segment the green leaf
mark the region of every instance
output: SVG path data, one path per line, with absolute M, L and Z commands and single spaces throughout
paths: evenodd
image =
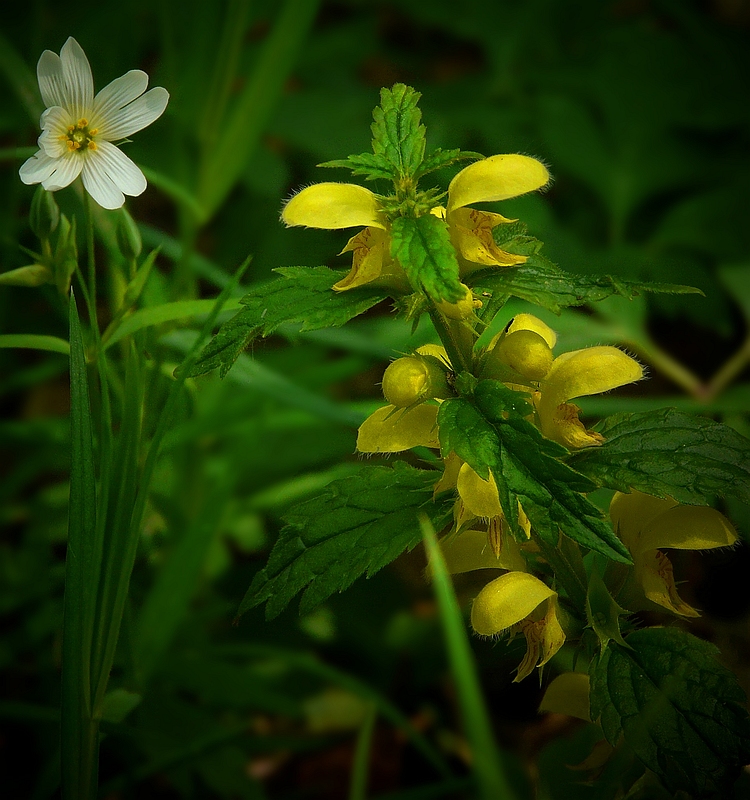
M 413 287 L 418 290 L 422 288 L 435 303 L 443 301 L 453 303 L 463 298 L 465 291 L 459 280 L 459 268 L 454 247 L 451 242 L 446 222 L 431 214 L 426 214 L 420 217 L 398 217 L 392 222 L 391 239 L 391 256 L 402 265 Z
M 646 766 L 658 775 L 670 791 L 685 790 L 693 797 L 726 796 L 742 765 L 750 761 L 750 724 L 745 706 L 745 697 L 733 674 L 717 662 L 717 648 L 677 628 L 646 628 L 632 633 L 625 639 L 631 649 L 612 643 L 591 668 L 591 719 L 599 720 L 608 741 L 615 747 L 621 735 Z
M 596 429 L 605 437 L 605 442 L 599 447 L 582 450 L 570 456 L 568 463 L 601 486 L 626 492 L 634 489 L 659 497 L 670 497 L 683 504 L 708 505 L 716 495 L 731 497 L 750 504 L 750 441 L 730 427 L 702 417 L 693 416 L 673 409 L 615 415 L 603 421 Z
M 223 324 L 216 335 L 203 350 L 190 372 L 191 376 L 203 374 L 215 368 L 220 368 L 220 375 L 225 375 L 245 348 L 257 337 L 270 335 L 285 323 L 302 323 L 302 331 L 340 326 L 372 307 L 387 296 L 383 291 L 364 287 L 349 292 L 334 292 L 331 287 L 346 274 L 326 267 L 309 268 L 303 267 L 288 267 L 275 270 L 283 277 L 258 286 L 240 300 L 244 307 L 233 317 Z
M 337 591 L 342 591 L 363 574 L 371 576 L 391 562 L 405 550 L 410 550 L 422 539 L 416 515 L 420 512 L 425 514 L 441 529 L 451 510 L 445 503 L 434 504 L 431 496 L 438 473 L 413 468 L 399 462 L 392 467 L 362 467 L 358 473 L 331 483 L 322 495 L 297 505 L 286 516 L 287 525 L 283 529 L 266 566 L 254 579 L 240 606 L 238 615 L 268 600 L 265 615 L 270 619 L 278 615 L 298 592 L 305 589 L 300 605 L 300 612 L 305 613 Z
M 462 151 L 458 149 L 443 150 L 438 148 L 425 157 L 417 172 L 419 177 L 434 171 L 451 165 L 461 160 L 478 160 L 483 158 L 482 154 L 470 151 Z
M 98 751 L 98 723 L 92 716 L 91 661 L 101 557 L 101 542 L 97 536 L 97 492 L 95 468 L 95 457 L 84 342 L 75 299 L 71 291 L 70 319 L 71 461 L 68 539 L 67 546 L 63 619 L 61 715 L 62 769 L 61 776 L 64 796 L 93 798 L 96 794 Z
M 422 163 L 425 150 L 425 127 L 421 123 L 421 112 L 417 105 L 421 94 L 410 87 L 397 82 L 390 90 L 385 88 L 381 89 L 381 105 L 374 109 L 372 129 L 373 136 L 372 145 L 374 156 L 382 156 L 393 168 L 393 179 L 401 179 L 413 177 Z
M 140 309 L 120 322 L 108 328 L 103 337 L 103 347 L 107 349 L 127 336 L 145 328 L 192 317 L 209 314 L 216 303 L 212 298 L 201 300 L 181 300 Z M 240 301 L 231 298 L 224 305 L 224 310 L 234 310 L 241 307 Z
M 70 347 L 68 342 L 61 338 L 53 336 L 32 334 L 8 334 L 4 335 L 0 335 L 0 348 L 24 348 L 48 351 L 68 355 L 70 351 Z
M 333 168 L 339 167 L 351 169 L 353 175 L 364 176 L 367 180 L 386 179 L 394 179 L 394 172 L 393 168 L 387 159 L 381 155 L 376 155 L 369 153 L 364 153 L 357 155 L 351 155 L 344 159 L 338 159 L 325 162 L 317 165 L 318 167 Z
M 467 398 L 458 398 L 442 402 L 438 416 L 439 435 L 444 458 L 453 451 L 486 481 L 491 470 L 496 483 L 504 515 L 517 534 L 521 535 L 517 519 L 519 501 L 539 536 L 556 547 L 560 532 L 582 545 L 617 561 L 630 563 L 628 552 L 600 511 L 581 493 L 596 489 L 595 484 L 560 461 L 568 452 L 559 445 L 544 438 L 533 425 L 518 415 L 505 418 L 497 410 L 494 424 Z M 487 396 L 482 400 L 486 408 Z
M 506 267 L 489 272 L 475 272 L 466 281 L 477 293 L 488 292 L 493 295 L 515 296 L 558 314 L 564 307 L 579 306 L 598 301 L 613 295 L 618 295 L 631 299 L 643 292 L 678 294 L 703 294 L 699 289 L 675 284 L 634 282 L 607 275 L 576 275 L 562 271 L 539 254 L 532 254 L 524 264 L 513 267 Z

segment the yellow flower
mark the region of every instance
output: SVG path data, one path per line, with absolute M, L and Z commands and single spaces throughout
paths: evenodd
M 544 711 L 572 716 L 585 721 L 591 721 L 590 712 L 590 682 L 588 674 L 576 672 L 566 672 L 557 676 L 549 685 L 546 690 L 539 707 L 540 712 Z
M 712 508 L 681 505 L 670 498 L 661 499 L 635 491 L 630 494 L 615 493 L 610 506 L 610 514 L 614 528 L 633 556 L 635 577 L 649 600 L 678 615 L 695 618 L 700 614 L 678 596 L 675 584 L 672 565 L 662 548 L 701 550 L 734 545 L 738 537 L 734 528 L 721 513 Z
M 537 578 L 527 572 L 508 572 L 486 585 L 474 601 L 471 612 L 471 625 L 477 633 L 484 636 L 490 636 L 507 631 L 513 634 L 520 632 L 526 637 L 527 652 L 518 669 L 514 682 L 518 682 L 529 675 L 537 665 L 542 666 L 561 648 L 565 640 L 565 635 L 557 616 L 557 593 Z
M 511 198 L 543 187 L 549 180 L 549 174 L 541 163 L 530 157 L 519 155 L 496 155 L 471 164 L 456 175 L 449 186 L 447 210 L 438 206 L 431 212 L 445 219 L 465 272 L 491 265 L 507 266 L 524 262 L 527 258 L 506 253 L 498 248 L 493 241 L 492 228 L 501 223 L 510 221 L 498 214 L 477 211 L 466 206 L 475 202 L 489 202 Z M 350 239 L 342 252 L 353 252 L 353 259 L 351 272 L 332 288 L 341 291 L 372 283 L 408 290 L 408 283 L 400 266 L 391 258 L 388 221 L 375 194 L 364 187 L 355 184 L 324 182 L 307 187 L 291 198 L 282 211 L 282 220 L 289 226 L 301 226 L 324 229 L 340 229 L 362 226 L 363 230 Z
M 460 257 L 461 276 L 488 266 L 511 266 L 526 262 L 526 257 L 505 252 L 497 246 L 491 232 L 497 225 L 514 221 L 499 214 L 477 210 L 469 207 L 474 203 L 499 201 L 519 196 L 544 187 L 550 180 L 549 173 L 542 163 L 528 156 L 510 154 L 492 156 L 471 164 L 459 172 L 450 183 L 446 209 L 439 208 L 432 211 L 445 216 L 453 243 Z
M 548 438 L 556 441 L 571 449 L 601 444 L 604 439 L 598 433 L 587 431 L 578 418 L 579 407 L 567 402 L 571 399 L 605 392 L 617 387 L 640 380 L 643 376 L 643 369 L 639 363 L 617 348 L 610 346 L 598 346 L 561 354 L 555 358 L 549 371 L 541 383 L 541 394 L 537 398 L 537 408 L 542 433 Z

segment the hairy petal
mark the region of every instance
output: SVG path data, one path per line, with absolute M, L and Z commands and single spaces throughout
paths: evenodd
M 381 229 L 385 228 L 376 196 L 366 188 L 355 184 L 329 183 L 315 184 L 299 192 L 286 204 L 282 212 L 282 219 L 287 226 L 301 226 L 324 229 L 338 229 L 361 226 L 369 226 Z
M 527 156 L 512 154 L 508 155 L 497 155 L 472 163 L 457 174 L 449 184 L 447 212 L 449 216 L 453 210 L 471 205 L 477 202 L 490 202 L 512 198 L 538 189 L 546 185 L 550 178 L 548 171 L 540 161 Z

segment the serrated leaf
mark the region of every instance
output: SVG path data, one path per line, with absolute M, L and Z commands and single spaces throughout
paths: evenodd
M 750 504 L 750 441 L 730 427 L 702 417 L 694 416 L 672 409 L 662 409 L 657 411 L 620 414 L 608 418 L 595 428 L 605 437 L 605 442 L 599 447 L 582 450 L 570 456 L 567 463 L 602 486 L 627 492 L 634 489 L 660 497 L 672 497 L 678 502 L 695 505 L 708 505 L 716 495 L 736 498 Z
M 684 790 L 694 797 L 725 796 L 741 767 L 750 760 L 750 724 L 744 704 L 745 697 L 731 672 L 717 662 L 717 648 L 676 628 L 648 628 L 632 632 L 626 639 L 629 649 L 613 643 L 591 667 L 591 716 L 601 724 L 608 741 L 615 747 L 621 735 L 646 766 L 658 775 L 671 791 Z
M 357 155 L 351 155 L 344 159 L 331 160 L 317 165 L 321 167 L 332 168 L 340 167 L 350 169 L 354 175 L 364 176 L 367 180 L 386 179 L 394 179 L 396 175 L 393 167 L 383 155 L 376 155 L 369 152 Z
M 450 506 L 443 502 L 436 505 L 431 497 L 438 473 L 413 468 L 399 462 L 392 467 L 362 467 L 358 473 L 331 483 L 322 495 L 295 506 L 285 519 L 287 523 L 270 555 L 267 566 L 256 576 L 240 606 L 238 614 L 267 601 L 266 615 L 269 619 L 278 615 L 298 592 L 305 590 L 300 603 L 300 612 L 305 613 L 337 591 L 342 591 L 361 575 L 371 576 L 396 558 L 405 550 L 410 550 L 421 541 L 421 532 L 417 519 L 419 513 L 426 514 L 438 530 L 442 528 L 450 512 Z
M 391 256 L 401 264 L 415 290 L 422 288 L 435 303 L 443 301 L 453 303 L 463 298 L 465 293 L 459 279 L 459 268 L 454 247 L 451 242 L 446 222 L 431 214 L 426 214 L 418 218 L 406 217 L 398 217 L 392 222 L 391 237 Z
M 639 282 L 630 281 L 607 275 L 576 275 L 562 271 L 549 261 L 537 253 L 531 253 L 525 263 L 518 266 L 474 273 L 466 282 L 476 291 L 521 298 L 558 314 L 566 307 L 577 306 L 598 301 L 613 295 L 618 295 L 630 299 L 644 292 L 676 294 L 702 294 L 699 290 L 692 287 L 674 284 Z
M 443 150 L 438 148 L 426 156 L 417 171 L 416 175 L 420 177 L 436 170 L 450 165 L 460 160 L 478 160 L 483 158 L 482 154 L 470 151 L 462 151 L 458 149 Z
M 617 561 L 630 563 L 628 552 L 600 511 L 582 493 L 597 488 L 590 480 L 571 469 L 559 459 L 568 452 L 561 446 L 544 438 L 532 424 L 517 415 L 491 422 L 466 397 L 443 401 L 438 416 L 439 435 L 443 457 L 453 451 L 486 481 L 491 470 L 505 517 L 517 534 L 521 536 L 517 520 L 519 501 L 539 536 L 556 547 L 560 532 L 584 546 Z
M 302 323 L 302 331 L 341 326 L 387 297 L 383 291 L 364 287 L 348 292 L 336 292 L 331 289 L 346 273 L 326 268 L 287 267 L 275 270 L 283 277 L 258 286 L 240 300 L 244 307 L 236 315 L 223 324 L 215 336 L 204 349 L 189 374 L 194 377 L 219 367 L 222 378 L 248 345 L 257 337 L 270 335 L 283 323 Z
M 415 174 L 423 160 L 425 149 L 425 127 L 421 123 L 421 112 L 417 106 L 421 94 L 410 87 L 397 82 L 390 90 L 385 88 L 381 89 L 381 105 L 373 110 L 372 139 L 373 152 L 376 156 L 383 155 L 395 169 L 397 178 L 409 178 Z

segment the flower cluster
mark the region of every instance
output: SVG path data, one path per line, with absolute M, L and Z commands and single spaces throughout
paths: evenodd
M 502 251 L 494 242 L 492 231 L 498 225 L 512 221 L 498 214 L 470 208 L 473 203 L 498 201 L 518 196 L 541 188 L 549 182 L 549 173 L 542 163 L 528 156 L 510 154 L 493 156 L 474 163 L 459 172 L 449 184 L 446 207 L 436 206 L 430 212 L 446 221 L 452 242 L 457 253 L 461 278 L 478 269 L 496 266 L 510 266 L 523 263 L 527 257 Z M 296 194 L 283 208 L 282 219 L 286 225 L 326 229 L 364 228 L 349 240 L 342 252 L 353 252 L 352 267 L 348 275 L 333 287 L 340 292 L 368 284 L 406 291 L 409 285 L 401 266 L 393 260 L 390 253 L 389 220 L 377 195 L 364 187 L 354 184 L 326 182 L 312 185 Z
M 100 206 L 109 209 L 120 208 L 124 203 L 124 195 L 138 196 L 146 189 L 146 180 L 142 172 L 113 142 L 122 140 L 153 123 L 165 110 L 169 97 L 165 89 L 157 87 L 145 92 L 149 79 L 144 71 L 132 70 L 113 81 L 94 96 L 94 84 L 88 59 L 77 41 L 70 36 L 63 46 L 59 55 L 48 50 L 44 51 L 37 65 L 39 86 L 46 109 L 41 116 L 40 125 L 42 132 L 38 139 L 39 151 L 21 166 L 20 179 L 27 184 L 41 183 L 47 191 L 56 191 L 69 185 L 80 175 L 86 190 Z
M 448 564 L 455 573 L 490 566 L 508 571 L 485 587 L 474 601 L 472 625 L 482 636 L 507 631 L 521 631 L 527 639 L 527 655 L 517 673 L 517 681 L 528 675 L 537 664 L 542 665 L 559 649 L 565 638 L 557 618 L 557 594 L 529 572 L 522 551 L 534 548 L 531 524 L 519 503 L 517 520 L 528 541 L 520 545 L 510 533 L 492 473 L 486 480 L 454 453 L 449 453 L 435 492 L 455 491 L 453 532 L 444 542 Z M 578 416 L 579 408 L 568 401 L 577 397 L 600 393 L 643 378 L 643 369 L 637 361 L 613 346 L 594 347 L 553 356 L 556 335 L 543 321 L 530 314 L 520 314 L 475 357 L 477 376 L 504 381 L 508 387 L 527 392 L 534 412 L 529 416 L 545 436 L 571 449 L 601 444 L 601 435 L 586 430 Z M 438 448 L 438 403 L 450 396 L 451 364 L 444 348 L 430 344 L 391 364 L 384 375 L 383 390 L 389 404 L 375 411 L 360 427 L 356 447 L 363 453 L 393 453 L 419 446 Z

